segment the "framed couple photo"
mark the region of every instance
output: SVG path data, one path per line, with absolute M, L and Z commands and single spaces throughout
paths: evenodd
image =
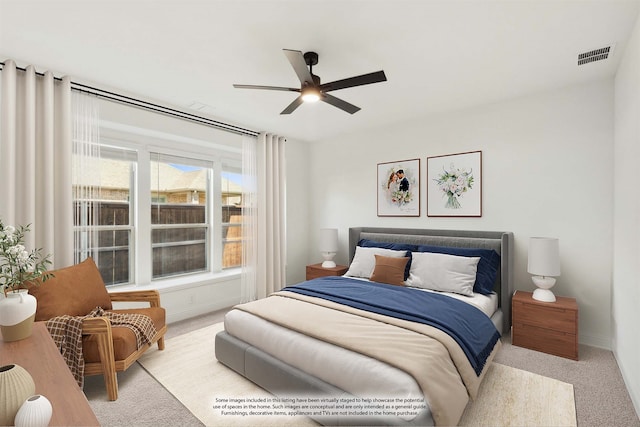
M 381 163 L 377 164 L 377 216 L 391 216 L 416 217 L 420 216 L 420 159 L 411 159 L 407 160 Z

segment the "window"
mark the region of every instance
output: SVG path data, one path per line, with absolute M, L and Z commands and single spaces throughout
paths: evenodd
M 157 278 L 209 270 L 210 223 L 206 200 L 210 200 L 211 177 L 213 170 L 212 163 L 199 160 L 165 155 L 158 153 L 151 153 L 151 240 L 153 267 L 152 278 Z
M 242 186 L 242 177 L 240 165 L 235 165 L 231 162 L 227 161 L 222 163 L 221 192 L 222 236 L 223 240 L 223 255 L 222 268 L 240 267 L 242 263 Z
M 108 284 L 116 284 L 131 283 L 134 274 L 132 261 L 134 244 L 133 223 L 134 210 L 131 203 L 133 183 L 135 175 L 136 152 L 100 145 L 92 156 L 84 156 L 74 153 L 73 170 L 75 261 L 79 262 L 88 256 L 92 257 L 98 266 L 104 281 Z
M 232 146 L 228 149 L 212 150 L 213 143 L 203 148 L 193 144 L 189 150 L 175 150 L 175 141 L 167 142 L 112 129 L 101 133 L 98 154 L 93 156 L 73 155 L 76 159 L 74 178 L 74 215 L 76 260 L 80 261 L 89 256 L 93 257 L 107 285 L 147 283 L 168 278 L 184 277 L 188 281 L 188 275 L 214 273 L 241 266 L 242 251 L 241 190 L 240 149 Z

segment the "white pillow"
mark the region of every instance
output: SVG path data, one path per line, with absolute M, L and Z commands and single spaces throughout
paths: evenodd
M 480 257 L 468 257 L 437 253 L 425 252 L 413 252 L 409 276 L 406 282 L 407 286 L 422 288 L 439 291 L 450 292 L 456 293 L 468 296 L 473 296 L 473 288 L 476 278 L 477 267 Z
M 380 255 L 390 257 L 405 257 L 407 252 L 406 250 L 396 250 L 373 247 L 366 247 L 356 246 L 356 249 L 354 257 L 345 276 L 355 277 L 370 278 L 375 268 L 375 255 Z

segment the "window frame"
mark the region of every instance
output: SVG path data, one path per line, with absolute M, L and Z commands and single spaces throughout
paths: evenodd
M 137 169 L 137 151 L 128 147 L 112 145 L 107 141 L 99 143 L 100 159 L 109 159 L 119 161 L 127 161 L 130 165 L 128 181 L 129 181 L 129 194 L 127 202 L 128 206 L 128 225 L 94 225 L 90 226 L 89 232 L 99 234 L 106 231 L 127 231 L 129 244 L 126 247 L 128 251 L 128 261 L 129 265 L 127 282 L 112 283 L 106 286 L 118 286 L 131 284 L 136 272 L 135 254 L 136 242 L 136 237 L 134 231 L 134 220 L 136 213 L 136 207 L 133 202 L 136 196 L 136 190 L 135 186 Z M 123 246 L 97 247 L 87 247 L 83 245 L 79 248 L 75 246 L 78 240 L 83 240 L 77 237 L 75 233 L 80 233 L 88 226 L 73 224 L 74 242 L 74 260 L 78 252 L 82 253 L 79 258 L 84 259 L 88 256 L 94 257 L 99 266 L 100 260 L 100 253 L 116 249 Z M 74 211 L 77 209 L 76 202 L 84 204 L 100 203 L 104 200 L 97 199 L 93 202 L 89 199 L 77 199 L 73 197 Z M 96 242 L 100 242 L 100 237 L 95 237 Z M 72 156 L 79 155 L 73 151 Z M 86 211 L 86 206 L 81 209 Z M 114 200 L 114 204 L 120 201 Z
M 222 197 L 221 180 L 224 161 L 230 158 L 241 163 L 242 148 L 239 140 L 238 146 L 226 145 L 110 122 L 102 121 L 100 128 L 100 146 L 111 146 L 136 152 L 137 160 L 134 164 L 131 193 L 130 210 L 133 243 L 130 252 L 130 283 L 109 285 L 109 288 L 122 287 L 138 287 L 152 285 L 157 288 L 221 279 L 240 275 L 240 267 L 223 269 L 222 215 L 221 208 Z M 151 153 L 158 153 L 178 157 L 197 159 L 212 163 L 209 181 L 211 197 L 206 197 L 206 214 L 210 225 L 209 236 L 207 270 L 153 279 L 152 231 L 151 216 Z M 176 144 L 180 146 L 179 150 L 175 149 Z
M 212 181 L 215 174 L 215 161 L 202 159 L 202 157 L 194 159 L 192 155 L 185 155 L 184 151 L 177 155 L 170 155 L 164 149 L 163 152 L 154 151 L 150 151 L 150 163 L 155 162 L 169 164 L 171 159 L 178 161 L 181 159 L 185 160 L 184 164 L 187 165 L 188 161 L 192 161 L 193 164 L 200 163 L 199 167 L 207 168 L 205 188 L 205 223 L 175 224 L 154 224 L 151 218 L 151 212 L 154 206 L 151 185 L 151 175 L 149 192 L 151 193 L 149 210 L 151 257 L 153 264 L 153 252 L 154 248 L 171 246 L 179 246 L 171 243 L 153 243 L 153 230 L 185 228 L 205 228 L 205 269 L 166 276 L 153 277 L 153 265 L 151 268 L 151 277 L 153 282 L 160 280 L 214 271 L 213 260 L 214 257 L 212 241 L 214 234 L 212 230 L 213 226 L 215 200 L 213 200 Z M 179 242 L 183 244 L 187 241 Z
M 226 172 L 242 175 L 242 162 L 235 159 L 223 158 L 221 163 L 220 180 L 220 201 L 222 198 L 222 175 Z M 224 264 L 224 251 L 225 243 L 229 242 L 228 238 L 223 238 L 224 234 L 224 228 L 238 227 L 242 230 L 243 222 L 238 223 L 224 222 L 222 220 L 224 216 L 221 209 L 229 205 L 221 204 L 220 216 L 221 224 L 221 238 L 222 252 L 221 263 Z M 241 231 L 241 236 L 239 240 L 240 243 L 244 242 L 244 237 Z M 239 266 L 225 268 L 223 264 L 220 268 L 227 269 L 238 268 Z M 241 203 L 243 198 L 241 194 Z

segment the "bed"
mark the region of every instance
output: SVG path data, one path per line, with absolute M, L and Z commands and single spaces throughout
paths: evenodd
M 513 288 L 513 234 L 508 232 L 411 229 L 397 228 L 359 227 L 349 229 L 349 270 L 346 277 L 327 277 L 301 283 L 263 299 L 234 307 L 225 317 L 225 330 L 216 335 L 215 354 L 219 361 L 273 394 L 281 398 L 311 396 L 313 401 L 323 398 L 327 402 L 370 402 L 360 411 L 320 411 L 309 416 L 322 425 L 450 425 L 458 422 L 468 402 L 476 397 L 479 385 L 500 344 L 499 335 L 510 330 L 510 311 Z M 428 272 L 430 278 L 438 277 L 439 272 L 431 269 L 441 261 L 455 264 L 454 293 L 450 291 L 448 278 L 443 292 L 427 289 L 421 281 Z M 481 276 L 487 265 L 485 254 L 498 255 L 490 260 L 496 267 L 493 275 Z M 384 407 L 385 399 L 409 404 L 392 406 L 393 411 L 371 410 Z M 398 279 L 399 273 L 411 287 L 386 284 Z M 482 293 L 475 292 L 481 279 L 485 281 Z M 473 268 L 475 282 L 465 273 Z M 460 285 L 468 295 L 458 295 Z M 407 267 L 400 273 L 406 258 Z M 359 300 L 365 293 L 367 300 Z M 441 321 L 440 311 L 446 319 Z

